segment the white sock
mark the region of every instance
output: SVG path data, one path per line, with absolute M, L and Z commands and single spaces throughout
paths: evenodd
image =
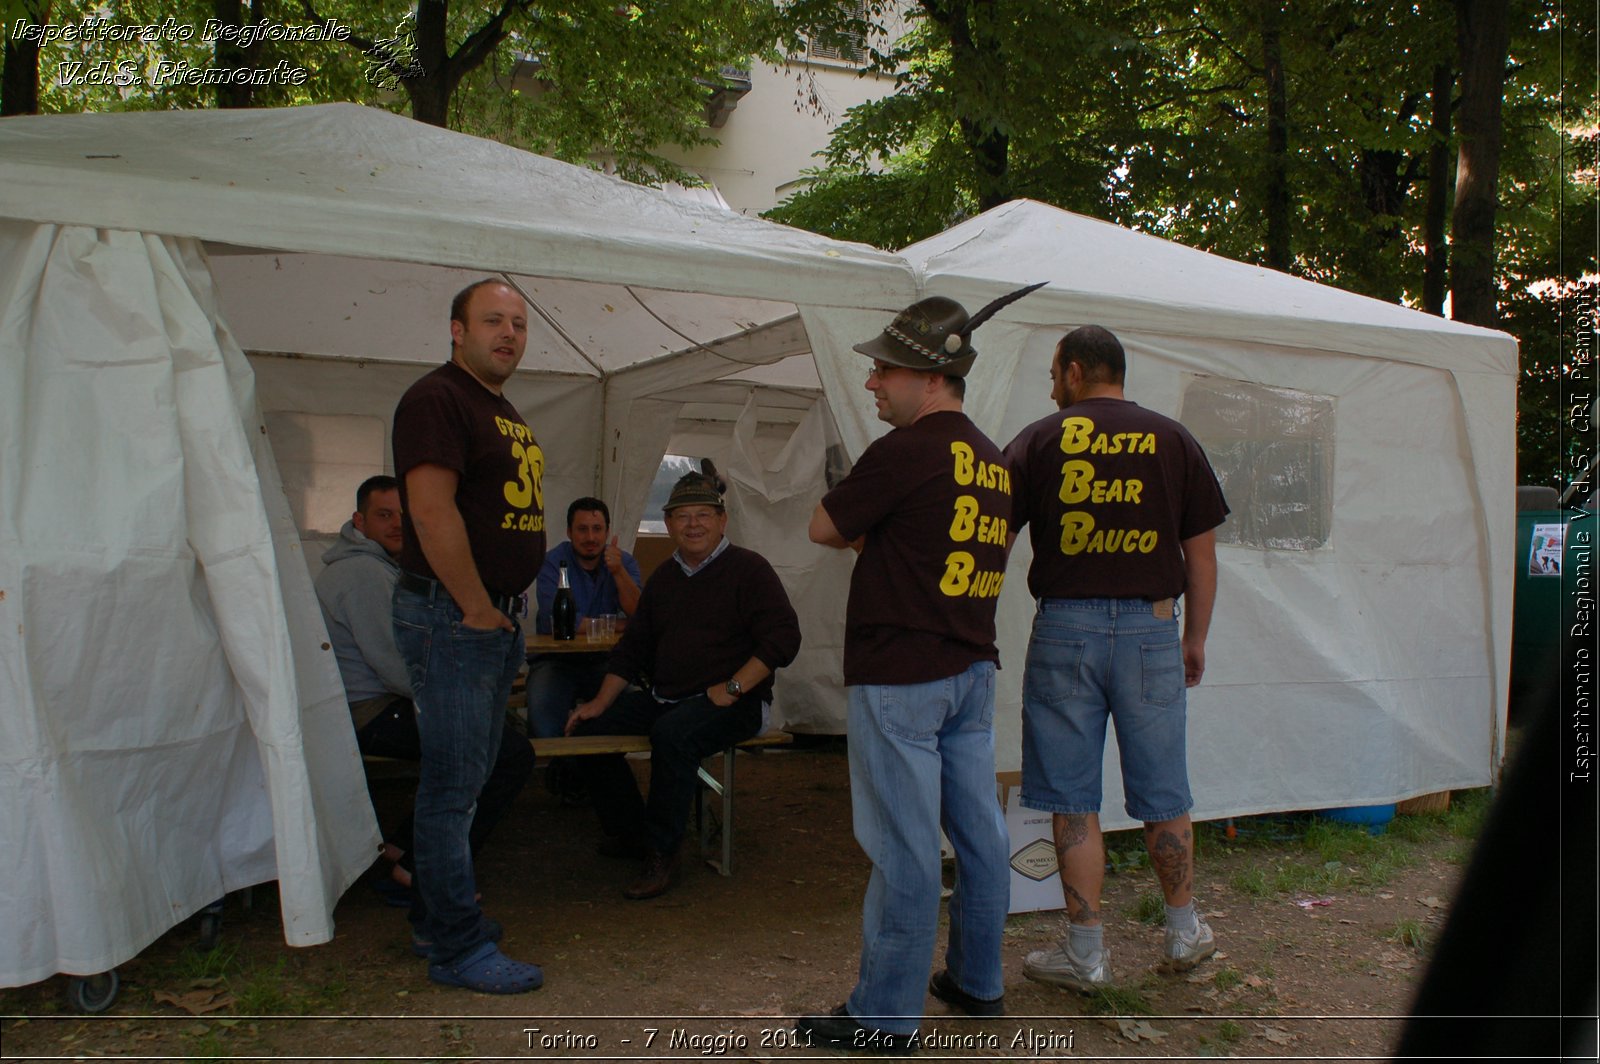
M 1103 948 L 1103 925 L 1083 926 L 1069 923 L 1069 950 L 1073 956 L 1087 960 L 1098 956 Z
M 1175 908 L 1169 905 L 1165 906 L 1166 920 L 1166 926 L 1184 934 L 1191 934 L 1197 929 L 1198 921 L 1193 899 L 1181 907 Z

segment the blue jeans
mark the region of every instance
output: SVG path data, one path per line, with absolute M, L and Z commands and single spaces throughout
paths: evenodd
M 606 673 L 608 655 L 600 653 L 531 654 L 526 688 L 528 735 L 532 739 L 562 736 L 570 713 L 578 703 L 592 699 L 597 694 Z
M 749 694 L 727 707 L 718 707 L 701 694 L 674 703 L 660 704 L 644 690 L 624 691 L 605 712 L 576 726 L 574 735 L 649 735 L 652 749 L 648 800 L 641 797 L 634 776 L 622 754 L 579 757 L 581 774 L 594 801 L 603 828 L 608 835 L 640 842 L 659 855 L 675 855 L 684 837 L 696 787 L 698 767 L 703 759 L 760 733 L 763 705 Z
M 499 753 L 509 691 L 526 655 L 520 627 L 487 631 L 464 627 L 460 608 L 440 588 L 430 597 L 397 587 L 394 597 L 394 627 L 397 646 L 408 667 L 416 705 L 421 758 L 414 814 L 415 874 L 412 920 L 421 935 L 433 942 L 430 962 L 447 963 L 477 948 L 484 940 L 469 839 L 476 806 Z
M 469 845 L 474 854 L 478 853 L 486 836 L 499 821 L 531 776 L 535 763 L 533 748 L 515 728 L 503 728 L 495 761 L 478 800 L 469 833 Z M 410 700 L 398 699 L 356 733 L 358 747 L 363 754 L 420 762 L 422 756 L 416 711 Z M 398 863 L 409 872 L 415 872 L 414 835 L 414 813 L 410 813 L 384 839 L 404 852 Z
M 1149 824 L 1178 818 L 1192 807 L 1186 767 L 1186 687 L 1177 617 L 1157 618 L 1146 599 L 1087 599 L 1044 599 L 1039 602 L 1028 651 L 1023 692 L 1023 781 L 1020 802 L 1028 808 L 1062 814 L 1099 813 L 1102 791 L 1102 767 L 1107 720 L 1115 724 L 1128 816 Z
M 847 1002 L 849 1013 L 865 1025 L 904 1035 L 918 1030 L 936 941 L 941 889 L 940 827 L 956 849 L 956 888 L 950 900 L 946 967 L 959 988 L 981 999 L 1002 996 L 1001 938 L 1009 905 L 1009 840 L 996 792 L 993 729 L 995 664 L 980 661 L 954 677 L 923 684 L 849 686 L 848 740 L 855 836 L 873 864 L 863 910 L 863 944 L 858 983 Z

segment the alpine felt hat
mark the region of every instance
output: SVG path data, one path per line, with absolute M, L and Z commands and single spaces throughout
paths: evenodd
M 855 351 L 880 361 L 924 372 L 933 372 L 952 377 L 966 377 L 978 353 L 970 342 L 974 330 L 1000 309 L 1042 286 L 1045 281 L 1016 290 L 995 300 L 970 317 L 959 302 L 939 296 L 925 298 L 900 311 L 879 336 L 852 346 Z

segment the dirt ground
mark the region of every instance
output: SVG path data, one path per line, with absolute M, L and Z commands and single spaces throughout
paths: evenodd
M 821 1053 L 792 1045 L 791 1018 L 839 1004 L 853 986 L 859 941 L 859 907 L 869 868 L 851 834 L 846 756 L 834 745 L 739 756 L 736 874 L 729 879 L 688 858 L 677 889 L 658 899 L 633 903 L 620 895 L 636 867 L 595 855 L 598 826 L 590 809 L 562 805 L 542 787 L 542 769 L 492 839 L 479 866 L 485 909 L 507 925 L 506 952 L 544 965 L 546 985 L 537 993 L 500 999 L 434 985 L 411 952 L 404 915 L 359 883 L 340 901 L 334 942 L 298 951 L 283 945 L 274 890 L 257 888 L 252 909 L 230 898 L 217 950 L 199 952 L 193 922 L 176 929 L 119 969 L 122 989 L 110 1012 L 89 1018 L 67 1009 L 63 979 L 0 993 L 0 1052 L 6 1059 L 82 1057 L 417 1060 L 734 1058 L 801 1059 Z M 1056 940 L 1065 928 L 1060 912 L 1013 916 L 1005 932 L 1006 1020 L 971 1021 L 930 997 L 922 1030 L 925 1058 L 1086 1059 L 1225 1056 L 1337 1059 L 1388 1055 L 1426 959 L 1418 938 L 1435 938 L 1470 844 L 1440 831 L 1407 847 L 1409 865 L 1355 875 L 1356 885 L 1309 895 L 1275 888 L 1307 863 L 1310 874 L 1338 872 L 1318 855 L 1289 847 L 1236 845 L 1210 829 L 1201 832 L 1196 896 L 1218 936 L 1219 955 L 1186 977 L 1156 974 L 1161 928 L 1136 918 L 1157 888 L 1147 865 L 1108 875 L 1104 909 L 1120 995 L 1107 1000 L 1041 986 L 1023 978 L 1023 956 Z M 379 782 L 379 809 L 387 815 L 407 799 L 409 782 Z M 1274 822 L 1248 821 L 1244 832 L 1274 832 Z

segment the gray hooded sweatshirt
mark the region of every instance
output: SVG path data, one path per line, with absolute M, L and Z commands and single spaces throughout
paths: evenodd
M 392 624 L 392 597 L 401 570 L 380 545 L 364 536 L 348 520 L 340 531 L 340 539 L 321 556 L 325 567 L 316 579 L 315 588 L 349 702 L 354 706 L 388 694 L 408 698 L 412 695 L 407 669 L 395 643 Z M 381 706 L 374 706 L 368 717 L 375 716 Z M 366 721 L 356 720 L 358 730 Z

